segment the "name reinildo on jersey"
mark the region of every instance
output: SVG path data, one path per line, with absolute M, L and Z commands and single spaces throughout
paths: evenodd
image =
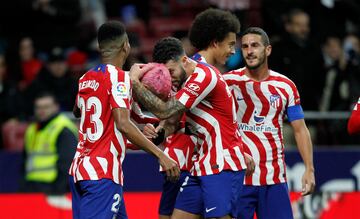
M 262 124 L 264 125 L 260 125 L 252 124 L 254 125 L 249 125 L 245 123 L 241 123 L 239 124 L 238 125 L 238 129 L 242 131 L 251 131 L 258 132 L 269 133 L 273 133 L 278 131 L 278 128 L 276 128 L 269 126 Z

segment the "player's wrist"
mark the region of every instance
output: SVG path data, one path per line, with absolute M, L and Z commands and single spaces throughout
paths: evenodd
M 310 172 L 315 172 L 314 166 L 305 166 L 305 171 Z

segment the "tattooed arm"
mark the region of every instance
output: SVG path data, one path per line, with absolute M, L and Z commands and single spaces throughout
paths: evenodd
M 145 88 L 139 80 L 132 80 L 133 90 L 137 100 L 148 110 L 160 119 L 166 119 L 175 115 L 180 115 L 179 117 L 186 111 L 186 107 L 179 101 L 175 98 L 173 97 L 171 98 L 166 102 L 163 101 L 155 95 L 152 92 Z

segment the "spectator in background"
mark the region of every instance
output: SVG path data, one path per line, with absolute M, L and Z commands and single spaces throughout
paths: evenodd
M 347 63 L 345 58 L 345 54 L 342 48 L 342 42 L 338 37 L 330 36 L 326 38 L 325 42 L 322 47 L 325 71 L 324 72 L 324 83 L 323 90 L 319 107 L 319 111 L 344 110 L 348 110 L 350 105 L 349 98 L 349 83 L 346 71 Z
M 322 46 L 323 57 L 324 61 L 324 71 L 322 71 L 324 84 L 318 110 L 323 112 L 334 111 L 348 111 L 350 106 L 349 91 L 349 82 L 347 68 L 347 63 L 341 40 L 335 36 L 328 36 Z M 321 144 L 332 145 L 337 144 L 341 144 L 341 142 L 348 142 L 348 135 L 346 131 L 346 120 L 332 119 L 330 120 L 317 120 L 317 142 Z
M 26 105 L 24 106 L 25 110 L 26 117 L 33 115 L 33 112 L 32 112 L 34 97 L 41 92 L 45 91 L 49 91 L 53 93 L 59 102 L 60 110 L 65 111 L 72 111 L 73 106 L 77 90 L 77 84 L 75 79 L 71 75 L 68 69 L 68 66 L 66 62 L 66 57 L 63 50 L 58 47 L 53 48 L 49 55 L 47 64 L 43 68 L 34 80 L 24 92 L 24 96 Z
M 343 47 L 347 64 L 347 71 L 349 75 L 350 98 L 350 102 L 356 102 L 356 101 L 360 95 L 360 43 L 359 38 L 357 35 L 353 34 L 349 34 L 344 38 Z
M 74 50 L 70 52 L 69 53 L 67 57 L 67 64 L 69 68 L 69 72 L 70 72 L 72 77 L 77 81 L 87 70 L 87 64 L 88 56 L 86 52 L 79 50 Z
M 2 54 L 0 54 L 0 130 L 2 130 L 2 127 L 5 122 L 11 118 L 13 118 L 17 115 L 18 107 L 18 99 L 19 94 L 17 89 L 16 84 L 13 83 L 7 80 L 6 81 L 7 68 L 5 56 Z M 3 148 L 3 141 L 2 134 L 0 134 L 0 148 Z
M 269 57 L 270 65 L 275 71 L 282 72 L 296 84 L 302 98 L 302 103 L 304 110 L 318 110 L 318 104 L 323 87 L 322 81 L 323 79 L 322 71 L 323 73 L 323 62 L 320 48 L 316 43 L 311 41 L 309 37 L 310 31 L 310 19 L 307 13 L 299 9 L 294 9 L 290 11 L 284 24 L 286 31 L 279 42 L 273 44 L 273 54 Z
M 188 32 L 188 31 L 179 30 L 174 33 L 173 36 L 174 37 L 178 39 L 182 42 L 183 47 L 185 51 L 185 54 L 190 57 L 195 54 L 196 50 L 196 49 L 191 43 L 189 39 Z
M 79 0 L 32 0 L 32 6 L 30 14 L 26 19 L 31 20 L 32 27 L 30 30 L 32 35 L 31 35 L 41 51 L 46 51 L 56 46 L 60 46 L 64 48 L 67 48 L 82 42 L 79 41 L 79 35 L 80 33 L 78 25 L 81 17 L 81 12 Z
M 19 45 L 19 52 L 18 50 L 19 55 L 21 71 L 21 79 L 19 83 L 19 86 L 21 90 L 25 89 L 35 78 L 41 69 L 43 65 L 42 61 L 38 58 L 36 56 L 32 38 L 28 37 L 25 37 L 20 40 Z
M 130 45 L 131 45 L 131 49 L 129 54 L 126 60 L 123 68 L 128 71 L 129 69 L 130 71 L 131 66 L 136 63 L 147 63 L 147 61 L 141 50 L 141 42 L 139 37 L 137 33 L 133 32 L 128 32 L 128 36 Z
M 67 173 L 71 163 L 76 148 L 77 140 L 77 128 L 73 122 L 68 118 L 60 113 L 60 107 L 54 95 L 50 93 L 41 93 L 34 99 L 35 122 L 30 124 L 26 131 L 25 138 L 24 163 L 24 179 L 20 190 L 23 192 L 43 192 L 48 194 L 57 195 L 64 194 L 70 191 L 67 181 Z
M 230 11 L 236 15 L 242 25 L 241 28 L 245 28 L 249 27 L 249 25 L 261 26 L 262 22 L 262 18 L 261 11 L 262 0 L 208 0 L 210 6 L 216 7 L 223 10 L 227 10 Z

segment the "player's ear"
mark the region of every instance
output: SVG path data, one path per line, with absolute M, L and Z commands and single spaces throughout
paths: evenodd
M 217 48 L 219 43 L 218 41 L 214 40 L 212 42 L 211 40 L 210 47 L 212 47 Z
M 189 62 L 189 58 L 185 55 L 183 55 L 180 59 L 183 64 L 187 64 L 185 63 Z
M 265 47 L 266 56 L 270 56 L 270 55 L 272 51 L 272 47 L 273 46 L 269 45 Z

